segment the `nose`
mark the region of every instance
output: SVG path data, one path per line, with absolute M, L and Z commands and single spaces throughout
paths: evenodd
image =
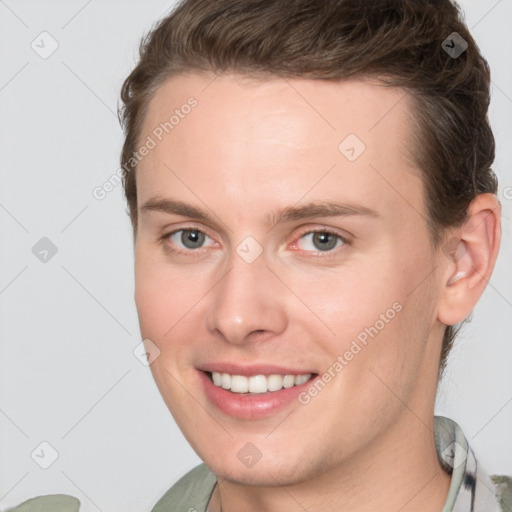
M 207 326 L 210 331 L 218 335 L 231 344 L 242 345 L 254 338 L 262 339 L 277 336 L 287 328 L 288 318 L 286 308 L 287 298 L 286 289 L 267 266 L 263 254 L 252 263 L 248 263 L 234 252 L 229 270 L 215 287 L 209 295 L 209 305 L 207 315 Z

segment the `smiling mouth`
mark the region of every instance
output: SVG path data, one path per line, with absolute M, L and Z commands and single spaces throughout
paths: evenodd
M 299 375 L 283 375 L 277 374 L 248 376 L 238 375 L 233 375 L 226 373 L 205 371 L 206 374 L 215 386 L 237 394 L 255 395 L 274 392 L 290 388 L 304 384 L 314 378 L 317 374 L 311 373 Z

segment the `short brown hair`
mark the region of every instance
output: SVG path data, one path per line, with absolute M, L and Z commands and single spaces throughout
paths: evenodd
M 491 168 L 495 152 L 495 144 L 487 114 L 490 98 L 490 69 L 467 28 L 460 7 L 450 0 L 260 0 L 183 0 L 143 38 L 140 47 L 140 60 L 123 84 L 121 95 L 123 105 L 118 113 L 126 135 L 121 157 L 124 189 L 135 238 L 137 229 L 136 166 L 131 158 L 138 148 L 140 133 L 149 102 L 160 85 L 171 76 L 188 71 L 210 71 L 216 73 L 234 73 L 256 77 L 284 77 L 326 80 L 340 80 L 351 77 L 376 77 L 387 85 L 401 87 L 412 96 L 416 126 L 412 155 L 422 173 L 433 244 L 439 246 L 444 228 L 459 225 L 464 222 L 470 202 L 480 193 L 497 193 L 497 179 Z M 448 354 L 460 326 L 446 326 L 440 361 L 440 377 L 444 371 Z M 467 42 L 467 49 L 457 56 L 448 52 L 445 45 L 454 46 L 453 32 Z

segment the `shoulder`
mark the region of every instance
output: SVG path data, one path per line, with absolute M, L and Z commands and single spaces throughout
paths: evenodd
M 9 508 L 6 512 L 78 512 L 80 507 L 80 501 L 76 498 L 68 495 L 60 494 L 53 495 L 37 496 L 26 501 L 13 508 Z
M 504 475 L 491 475 L 490 478 L 492 482 L 495 486 L 496 492 L 496 496 L 500 505 L 502 511 L 507 512 L 512 511 L 512 476 Z
M 183 510 L 183 512 L 204 512 L 217 481 L 217 478 L 203 462 L 187 473 L 173 485 L 155 505 L 151 512 L 171 512 L 175 510 Z

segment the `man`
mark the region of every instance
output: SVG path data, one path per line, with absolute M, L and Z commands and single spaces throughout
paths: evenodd
M 140 62 L 125 82 L 122 95 L 126 137 L 122 160 L 135 244 L 136 303 L 152 371 L 163 398 L 182 431 L 204 463 L 188 474 L 161 499 L 153 511 L 175 510 L 222 511 L 368 510 L 393 511 L 499 510 L 496 488 L 479 466 L 458 424 L 433 414 L 438 379 L 458 326 L 471 312 L 490 278 L 499 247 L 500 221 L 495 177 L 490 168 L 494 155 L 494 142 L 487 118 L 489 70 L 452 2 L 316 2 L 200 1 L 184 1 L 148 35 L 142 47 Z
M 500 222 L 496 180 L 490 166 L 494 157 L 494 142 L 487 118 L 490 70 L 451 2 L 273 1 L 183 1 L 145 38 L 139 63 L 123 85 L 123 119 L 126 135 L 121 164 L 134 233 L 136 286 L 135 299 L 153 376 L 175 421 L 204 463 L 182 478 L 155 506 L 154 512 L 171 510 L 228 511 L 362 510 L 405 511 L 500 510 L 498 490 L 481 469 L 459 426 L 448 418 L 433 418 L 436 388 L 458 325 L 470 314 L 490 278 L 499 247 Z
M 434 417 L 435 392 L 458 326 L 469 316 L 491 276 L 500 243 L 500 210 L 493 171 L 494 141 L 488 122 L 489 69 L 451 1 L 327 1 L 185 0 L 146 37 L 139 62 L 124 84 L 122 118 L 126 135 L 121 161 L 134 236 L 137 311 L 152 373 L 164 400 L 187 440 L 204 462 L 179 480 L 158 502 L 152 511 L 280 511 L 483 512 L 512 510 L 510 479 L 486 476 L 459 426 L 448 418 Z

